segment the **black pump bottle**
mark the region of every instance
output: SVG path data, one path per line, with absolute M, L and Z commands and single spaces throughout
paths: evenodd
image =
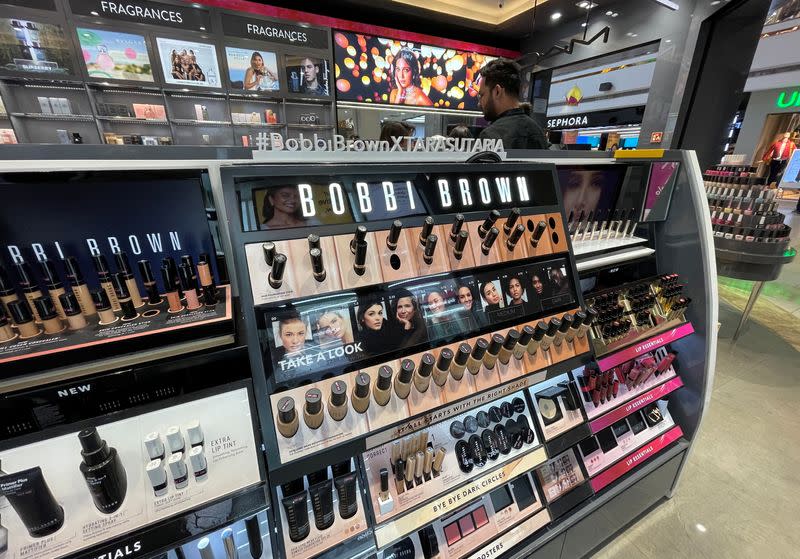
M 95 505 L 100 512 L 106 514 L 112 513 L 119 509 L 125 498 L 127 487 L 127 475 L 115 448 L 109 448 L 106 442 L 100 438 L 95 427 L 81 431 L 78 435 L 82 448 L 81 454 L 84 460 L 80 465 L 80 470 L 85 479 Z

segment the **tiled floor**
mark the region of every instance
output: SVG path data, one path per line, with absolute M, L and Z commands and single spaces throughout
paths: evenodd
M 797 528 L 800 509 L 800 415 L 796 413 L 800 394 L 800 257 L 785 268 L 771 290 L 766 289 L 756 306 L 746 332 L 734 347 L 731 338 L 739 319 L 739 310 L 723 299 L 720 306 L 720 329 L 714 390 L 701 430 L 674 497 L 656 509 L 595 555 L 596 559 L 681 558 L 753 558 L 776 559 L 800 557 L 800 532 Z M 721 280 L 721 295 L 741 307 L 747 296 L 746 291 L 738 294 Z M 800 216 L 791 213 L 793 205 L 784 204 L 794 229 L 795 245 L 800 234 Z

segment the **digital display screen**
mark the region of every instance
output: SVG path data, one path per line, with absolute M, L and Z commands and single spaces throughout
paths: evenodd
M 328 60 L 312 57 L 287 55 L 285 59 L 287 85 L 289 92 L 312 96 L 326 97 L 330 95 L 329 80 L 329 69 Z
M 103 29 L 77 28 L 77 33 L 81 47 L 81 53 L 89 75 L 91 78 L 129 80 L 148 82 L 154 82 L 152 67 L 148 52 L 145 38 L 140 35 L 116 32 Z
M 230 87 L 237 90 L 256 91 L 277 91 L 281 88 L 276 55 L 271 52 L 231 47 L 225 47 Z
M 564 208 L 567 214 L 573 213 L 574 216 L 580 216 L 582 211 L 586 217 L 591 212 L 601 211 L 605 213 L 615 208 L 621 189 L 625 168 L 620 166 L 608 165 L 589 165 L 585 166 L 558 166 L 558 174 Z
M 217 88 L 221 87 L 220 73 L 215 45 L 182 40 L 157 37 L 157 44 L 165 82 L 169 84 L 188 86 Z
M 28 20 L 0 18 L 0 68 L 9 71 L 31 73 L 42 73 L 70 75 L 75 73 L 68 38 L 60 25 L 42 23 Z
M 334 36 L 334 49 L 337 99 L 347 101 L 479 111 L 477 91 L 476 75 L 482 66 L 495 57 L 458 50 L 341 31 L 335 31 Z
M 250 214 L 255 216 L 255 223 L 242 222 L 247 230 L 268 230 L 349 223 L 354 221 L 348 197 L 341 183 L 316 182 L 312 180 L 307 183 L 278 185 L 253 189 L 251 202 L 245 203 L 246 208 L 242 215 Z

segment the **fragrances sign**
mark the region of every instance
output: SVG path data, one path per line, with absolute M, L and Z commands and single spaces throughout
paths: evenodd
M 228 392 L 104 425 L 90 426 L 83 430 L 0 453 L 4 473 L 0 477 L 0 493 L 6 497 L 9 506 L 3 509 L 3 523 L 9 533 L 8 559 L 55 559 L 126 533 L 260 482 L 252 423 L 250 399 L 246 387 Z
M 70 0 L 71 11 L 78 15 L 101 17 L 130 22 L 141 23 L 185 29 L 199 30 L 201 31 L 210 30 L 210 17 L 207 11 L 190 7 L 179 6 L 146 0 Z

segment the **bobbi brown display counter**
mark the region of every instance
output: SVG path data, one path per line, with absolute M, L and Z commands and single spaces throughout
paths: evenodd
M 302 559 L 318 556 L 355 557 L 369 555 L 461 558 L 501 553 L 550 556 L 563 546 L 563 558 L 589 554 L 637 516 L 673 491 L 707 402 L 715 347 L 716 302 L 713 254 L 703 213 L 702 187 L 693 153 L 669 152 L 616 161 L 545 152 L 546 159 L 489 164 L 385 164 L 223 165 L 213 181 L 218 207 L 225 212 L 230 251 L 238 283 L 275 514 L 278 555 Z

